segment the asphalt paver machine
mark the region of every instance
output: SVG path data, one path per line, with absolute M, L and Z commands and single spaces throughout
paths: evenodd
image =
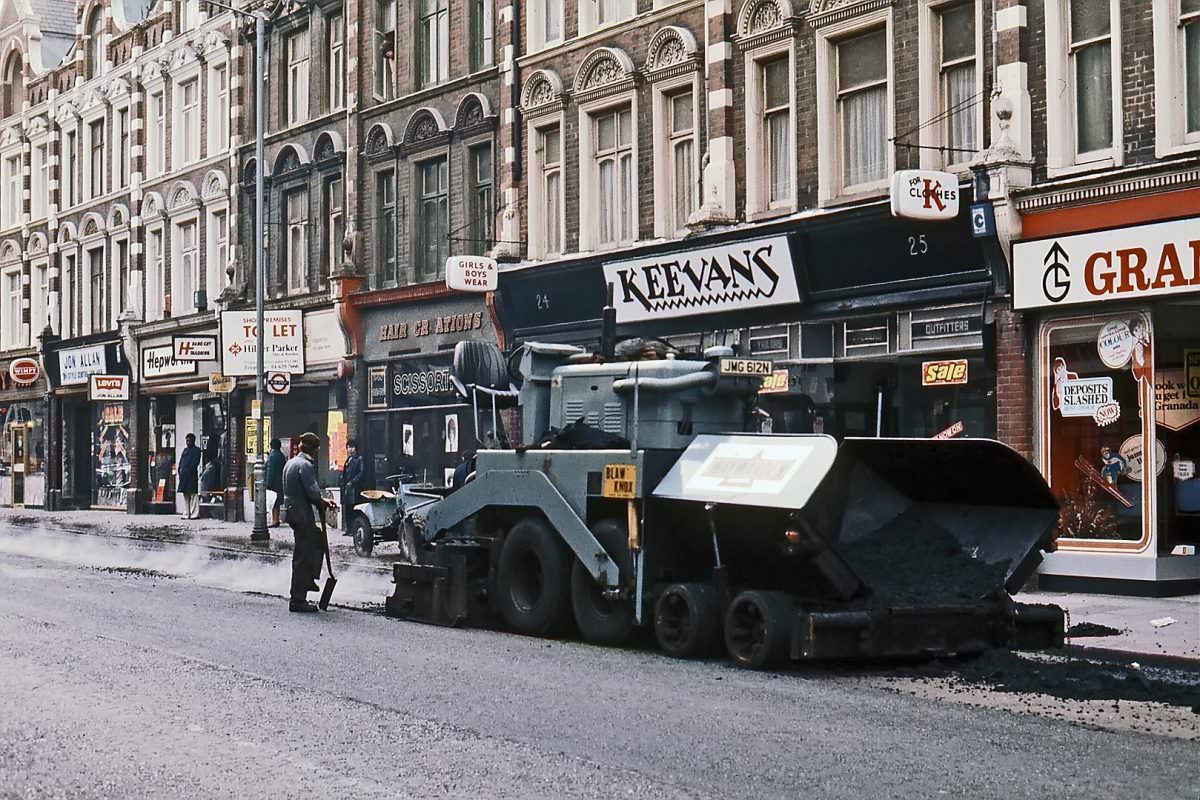
M 755 398 L 770 363 L 737 358 L 726 348 L 713 348 L 697 359 L 598 356 L 564 345 L 528 343 L 520 350 L 519 403 L 524 445 L 478 452 L 472 478 L 447 497 L 412 511 L 407 519 L 420 541 L 413 558 L 394 565 L 395 592 L 385 601 L 388 615 L 448 625 L 497 625 L 526 635 L 553 636 L 576 632 L 590 643 L 621 644 L 639 629 L 651 629 L 662 651 L 677 658 L 709 655 L 721 646 L 741 667 L 766 668 L 787 660 L 918 657 L 976 653 L 995 647 L 1041 649 L 1063 644 L 1063 612 L 1059 607 L 1018 604 L 1011 597 L 1032 574 L 1051 543 L 1059 505 L 1035 468 L 1007 446 L 990 440 L 849 439 L 839 443 L 829 436 L 756 434 Z

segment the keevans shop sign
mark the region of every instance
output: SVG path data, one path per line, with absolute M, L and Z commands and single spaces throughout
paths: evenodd
M 951 173 L 926 170 L 904 170 L 894 173 L 891 186 L 891 211 L 893 216 L 921 220 L 941 220 L 956 218 L 959 208 L 959 188 L 957 176 Z
M 1013 244 L 1014 306 L 1023 309 L 1193 292 L 1200 292 L 1200 216 L 1187 219 L 1141 225 L 1112 230 L 1021 242 Z
M 617 323 L 703 314 L 799 302 L 799 295 L 788 239 L 782 235 L 682 253 L 604 264 L 605 279 L 614 286 Z

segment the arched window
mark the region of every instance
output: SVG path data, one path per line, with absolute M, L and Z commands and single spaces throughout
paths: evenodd
M 92 13 L 87 27 L 88 35 L 88 63 L 91 77 L 101 74 L 104 63 L 104 22 L 101 8 L 96 8 Z
M 7 117 L 20 111 L 24 96 L 23 73 L 23 61 L 20 52 L 14 51 L 9 57 L 4 66 L 2 94 L 0 98 L 0 116 Z

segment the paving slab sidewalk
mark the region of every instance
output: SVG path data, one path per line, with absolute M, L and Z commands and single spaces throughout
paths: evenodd
M 46 511 L 38 509 L 0 508 L 0 526 L 12 526 L 28 529 L 43 526 L 51 529 L 85 534 L 193 544 L 219 549 L 259 554 L 266 553 L 290 556 L 293 548 L 293 534 L 287 525 L 269 529 L 271 539 L 265 543 L 251 542 L 252 522 L 229 522 L 206 518 L 185 520 L 176 515 L 130 514 L 118 511 L 90 510 Z M 383 567 L 398 553 L 395 544 L 380 544 L 371 558 L 365 559 L 356 555 L 350 538 L 343 535 L 343 530 L 330 528 L 329 533 L 331 553 L 335 562 L 364 564 L 377 563 Z
M 1023 592 L 1014 597 L 1019 602 L 1056 604 L 1068 611 L 1070 624 L 1091 623 L 1119 630 L 1119 634 L 1108 636 L 1071 637 L 1069 647 L 1082 655 L 1092 654 L 1110 659 L 1115 658 L 1147 664 L 1179 667 L 1200 670 L 1200 595 L 1165 598 L 1155 598 L 1073 593 Z

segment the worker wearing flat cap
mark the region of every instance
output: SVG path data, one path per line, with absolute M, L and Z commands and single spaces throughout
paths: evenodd
M 315 612 L 318 608 L 307 601 L 307 592 L 318 590 L 317 580 L 320 575 L 322 557 L 326 543 L 318 527 L 316 514 L 324 514 L 325 509 L 335 507 L 334 501 L 325 499 L 317 480 L 316 457 L 321 441 L 315 433 L 307 432 L 298 437 L 300 452 L 286 463 L 283 470 L 283 489 L 286 518 L 294 533 L 294 543 L 289 610 L 293 612 Z

